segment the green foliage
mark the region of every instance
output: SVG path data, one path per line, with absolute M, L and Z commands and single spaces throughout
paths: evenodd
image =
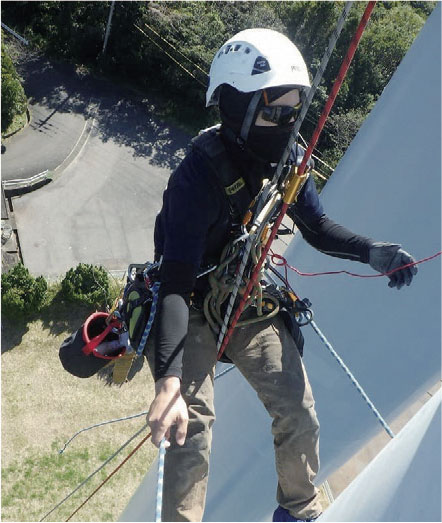
M 61 294 L 66 301 L 79 302 L 97 307 L 108 304 L 110 299 L 109 294 L 109 279 L 106 271 L 103 267 L 80 263 L 75 269 L 71 268 L 66 274 L 61 283 Z
M 6 131 L 13 121 L 16 116 L 25 112 L 26 108 L 26 96 L 17 73 L 11 59 L 3 45 L 2 44 L 1 51 L 1 131 Z
M 26 267 L 20 263 L 14 267 L 2 277 L 2 309 L 4 314 L 13 319 L 26 317 L 39 310 L 44 303 L 47 292 L 47 284 L 45 279 L 41 276 L 34 278 Z

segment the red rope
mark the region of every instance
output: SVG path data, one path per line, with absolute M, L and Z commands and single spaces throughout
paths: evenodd
M 335 100 L 352 60 L 362 35 L 375 5 L 377 1 L 370 1 L 367 6 L 364 12 L 357 29 L 350 44 L 346 55 L 342 63 L 328 99 L 323 110 L 302 161 L 298 169 L 298 176 L 303 174 L 306 165 L 318 140 Z
M 150 433 L 143 438 L 140 442 L 130 453 L 116 468 L 90 495 L 66 520 L 66 522 L 71 520 L 71 519 L 102 487 L 132 456 L 145 442 L 151 435 Z
M 346 274 L 353 277 L 366 278 L 374 278 L 388 276 L 400 270 L 423 263 L 427 262 L 441 255 L 442 255 L 442 250 L 429 257 L 404 265 L 385 273 L 380 273 L 372 275 L 364 275 L 350 272 L 345 270 L 310 273 L 301 272 L 295 267 L 289 264 L 284 257 L 271 251 L 271 261 L 276 266 L 285 267 L 285 279 L 288 280 L 287 267 L 301 276 L 311 277 L 316 276 L 329 275 Z M 283 262 L 279 264 L 276 260 Z
M 344 79 L 361 37 L 376 2 L 371 0 L 367 6 L 361 19 L 355 34 L 352 40 L 330 94 L 311 140 L 297 174 L 301 175 L 317 141 L 340 88 Z M 281 210 L 273 226 L 270 236 L 254 269 L 244 293 L 236 310 L 218 353 L 218 360 L 221 357 L 232 335 L 234 329 L 244 308 L 265 259 L 288 207 L 288 203 L 283 203 Z

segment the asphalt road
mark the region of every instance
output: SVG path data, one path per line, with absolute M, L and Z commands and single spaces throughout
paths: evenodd
M 42 67 L 37 75 L 35 65 L 22 67 L 21 74 L 26 77 L 27 71 L 38 78 L 34 101 L 43 109 L 41 125 L 34 125 L 9 140 L 2 158 L 2 170 L 7 166 L 5 160 L 10 152 L 21 148 L 22 154 L 11 155 L 11 164 L 15 162 L 14 172 L 37 173 L 43 166 L 58 165 L 72 149 L 83 129 L 86 119 L 93 118 L 93 124 L 90 134 L 75 158 L 53 182 L 33 192 L 13 199 L 13 206 L 24 263 L 33 274 L 56 278 L 64 275 L 65 271 L 81 262 L 99 264 L 110 270 L 124 270 L 129 263 L 145 261 L 153 257 L 153 229 L 156 214 L 161 207 L 161 196 L 171 172 L 179 164 L 189 141 L 189 136 L 155 118 L 155 107 L 147 100 L 138 100 L 131 94 L 106 81 L 80 77 L 72 67 L 66 65 Z M 91 113 L 91 98 L 96 112 Z
M 28 100 L 28 106 L 31 118 L 29 125 L 22 131 L 2 142 L 2 179 L 7 180 L 28 178 L 47 169 L 51 170 L 58 166 L 69 153 L 84 128 L 91 91 L 87 81 L 81 79 L 72 66 L 61 64 L 54 64 L 41 57 L 32 57 L 18 66 L 18 70 L 24 80 L 24 87 Z

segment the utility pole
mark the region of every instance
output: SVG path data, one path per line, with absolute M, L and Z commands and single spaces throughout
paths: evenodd
M 105 53 L 106 48 L 110 31 L 111 25 L 111 20 L 113 15 L 115 0 L 112 0 L 108 19 L 105 35 L 103 47 L 102 51 L 102 55 L 106 54 Z

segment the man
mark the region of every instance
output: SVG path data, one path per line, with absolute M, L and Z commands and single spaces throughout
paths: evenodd
M 307 69 L 299 50 L 285 36 L 268 29 L 249 29 L 239 33 L 225 43 L 215 55 L 211 68 L 206 105 L 219 105 L 222 124 L 220 130 L 210 130 L 194 140 L 192 149 L 170 178 L 155 228 L 156 260 L 162 257 L 159 310 L 155 325 L 155 339 L 149 340 L 148 358 L 155 378 L 155 397 L 148 416 L 154 444 L 158 445 L 164 436 L 167 440 L 163 502 L 163 521 L 201 521 L 204 511 L 212 427 L 214 419 L 213 394 L 214 366 L 217 358 L 216 339 L 203 311 L 202 303 L 208 291 L 207 277 L 196 279 L 200 269 L 218 261 L 224 247 L 238 231 L 238 223 L 266 179 L 270 178 L 288 142 L 301 107 L 302 95 L 310 87 Z M 272 426 L 278 482 L 277 497 L 279 505 L 274 514 L 274 521 L 313 521 L 322 513 L 313 481 L 319 467 L 318 438 L 319 427 L 311 389 L 301 358 L 302 335 L 290 332 L 282 316 L 278 315 L 234 331 L 225 353 L 255 389 L 273 420 Z M 327 254 L 370 264 L 375 270 L 385 273 L 414 261 L 399 245 L 376 242 L 353 233 L 329 219 L 324 213 L 311 176 L 305 184 L 289 213 L 305 239 L 314 247 Z M 414 266 L 390 274 L 389 286 L 399 288 L 410 283 L 417 271 Z M 295 144 L 288 162 L 299 162 L 303 151 Z M 249 319 L 257 315 L 252 305 L 241 318 Z

